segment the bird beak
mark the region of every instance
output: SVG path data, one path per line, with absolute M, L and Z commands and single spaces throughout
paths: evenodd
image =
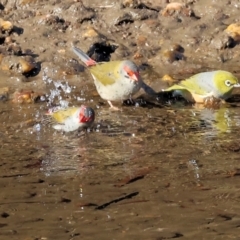
M 240 83 L 237 83 L 232 86 L 236 87 L 240 87 Z
M 138 82 L 139 78 L 139 74 L 140 73 L 137 72 L 133 73 L 130 77 L 131 79 L 137 82 Z

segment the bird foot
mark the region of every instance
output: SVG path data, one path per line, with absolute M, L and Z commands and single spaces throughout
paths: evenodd
M 117 107 L 113 106 L 114 105 L 110 102 L 112 101 L 108 101 L 109 105 L 110 105 L 110 109 L 117 111 L 121 110 Z
M 213 96 L 209 97 L 208 97 L 204 99 L 204 104 L 203 102 L 204 107 L 212 109 L 218 109 L 220 107 L 221 103 L 223 103 L 221 99 L 218 99 Z

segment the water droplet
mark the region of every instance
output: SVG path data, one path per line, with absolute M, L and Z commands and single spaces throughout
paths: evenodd
M 37 125 L 36 123 L 33 127 L 33 131 L 35 132 L 39 132 L 41 129 L 41 125 L 39 122 Z

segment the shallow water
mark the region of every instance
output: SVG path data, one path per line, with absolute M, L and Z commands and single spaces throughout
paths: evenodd
M 1 180 L 0 207 L 1 214 L 0 229 L 0 239 L 93 239 L 97 237 L 101 239 L 170 239 L 174 238 L 191 239 L 238 239 L 240 226 L 239 203 L 239 188 L 238 177 L 240 173 L 239 158 L 240 145 L 239 140 L 240 111 L 238 107 L 222 107 L 216 110 L 204 109 L 176 104 L 161 108 L 123 107 L 121 112 L 111 112 L 107 105 L 97 108 L 96 124 L 92 131 L 84 133 L 63 133 L 55 131 L 43 120 L 47 104 L 20 105 L 2 102 L 0 116 L 2 124 L 0 129 L 1 153 L 0 176 Z

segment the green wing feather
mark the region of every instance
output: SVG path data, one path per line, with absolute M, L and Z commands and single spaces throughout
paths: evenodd
M 104 85 L 110 85 L 114 83 L 115 83 L 116 79 L 119 78 L 119 72 L 122 61 L 110 61 L 112 62 L 97 63 L 99 64 L 90 67 L 89 69 L 92 74 L 96 79 Z
M 206 95 L 206 89 L 202 88 L 199 84 L 199 81 L 196 76 L 194 76 L 182 81 L 178 84 L 176 84 L 166 89 L 165 91 L 180 90 L 186 90 L 192 93 L 194 93 L 200 95 Z

